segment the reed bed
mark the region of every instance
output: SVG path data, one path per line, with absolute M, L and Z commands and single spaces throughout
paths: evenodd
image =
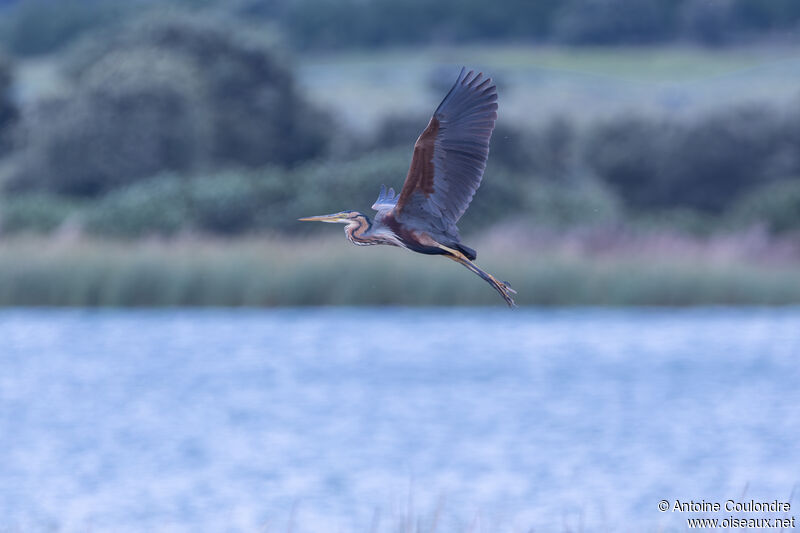
M 126 242 L 68 238 L 64 239 L 22 238 L 0 241 L 0 306 L 159 307 L 188 306 L 437 305 L 503 305 L 497 293 L 464 268 L 441 257 L 427 257 L 388 247 L 354 248 L 337 235 L 328 239 L 293 242 L 271 238 L 247 238 L 228 241 L 196 238 Z M 479 246 L 478 265 L 514 285 L 519 305 L 559 306 L 564 305 L 654 305 L 677 306 L 702 305 L 779 305 L 800 303 L 800 265 L 792 261 L 769 262 L 731 258 L 716 251 L 679 254 L 670 247 L 663 252 L 622 248 L 617 252 L 596 253 L 569 246 L 527 247 L 521 250 L 499 244 Z

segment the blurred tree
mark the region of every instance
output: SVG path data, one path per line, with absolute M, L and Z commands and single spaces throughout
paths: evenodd
M 737 23 L 742 27 L 761 32 L 779 29 L 796 29 L 800 21 L 800 3 L 795 0 L 734 0 L 733 12 Z
M 121 20 L 124 15 L 142 4 L 142 1 L 125 2 L 102 0 L 24 0 L 7 9 L 6 18 L 2 38 L 9 50 L 18 55 L 34 55 L 52 52 L 87 31 L 115 24 Z
M 12 147 L 12 131 L 19 118 L 19 112 L 13 98 L 12 92 L 13 72 L 13 68 L 9 58 L 0 53 L 0 156 L 5 155 Z
M 713 212 L 720 212 L 742 193 L 754 187 L 796 172 L 794 166 L 797 161 L 797 146 L 792 143 L 787 133 L 788 122 L 773 110 L 759 105 L 747 105 L 717 112 L 689 124 L 680 135 L 673 136 L 672 145 L 661 170 L 665 194 L 662 201 L 676 205 L 686 205 Z
M 566 227 L 607 224 L 619 221 L 621 212 L 619 198 L 611 192 L 605 184 L 597 181 L 584 179 L 568 183 L 554 183 L 550 181 L 538 182 L 526 188 L 524 216 L 541 226 Z
M 602 44 L 645 43 L 662 41 L 672 37 L 677 6 L 681 2 L 667 2 L 660 0 L 570 0 L 560 9 L 553 23 L 553 33 L 557 40 L 575 44 Z
M 383 119 L 378 125 L 374 133 L 369 136 L 364 149 L 369 150 L 407 147 L 409 151 L 409 162 L 413 144 L 425 128 L 430 117 L 420 114 L 415 116 L 401 115 L 390 115 Z
M 741 32 L 761 33 L 796 28 L 800 19 L 800 3 L 795 0 L 502 0 L 488 3 L 481 0 L 410 0 L 403 2 L 390 0 L 217 0 L 220 5 L 243 17 L 261 17 L 276 21 L 297 48 L 316 48 L 374 46 L 408 43 L 424 44 L 476 40 L 553 40 L 575 44 L 618 44 L 659 42 L 687 36 L 708 44 L 716 44 Z
M 555 117 L 542 125 L 535 133 L 531 145 L 528 149 L 532 159 L 531 167 L 537 175 L 552 180 L 567 180 L 583 173 L 582 163 L 579 159 L 579 134 L 573 123 L 565 117 Z
M 15 181 L 18 187 L 41 185 L 64 194 L 92 195 L 167 170 L 189 172 L 201 168 L 235 166 L 289 165 L 323 154 L 330 137 L 330 120 L 301 98 L 290 71 L 279 58 L 273 46 L 239 28 L 191 16 L 172 15 L 143 21 L 113 35 L 99 36 L 75 50 L 70 69 L 76 88 L 63 98 L 44 103 L 26 118 L 27 153 L 23 170 Z
M 624 117 L 598 124 L 585 135 L 585 157 L 590 170 L 613 187 L 629 206 L 636 208 L 683 206 L 717 213 L 723 210 L 740 194 L 758 185 L 800 172 L 800 155 L 797 149 L 798 130 L 796 113 L 783 116 L 763 106 L 741 106 L 716 112 L 689 123 L 653 120 L 640 117 Z
M 180 57 L 154 49 L 132 49 L 125 51 L 110 51 L 85 72 L 75 93 L 61 99 L 45 102 L 26 116 L 24 156 L 21 175 L 15 178 L 15 187 L 41 187 L 59 193 L 78 195 L 94 195 L 165 170 L 191 171 L 201 167 L 211 146 L 211 123 L 203 95 L 204 87 L 195 69 Z
M 577 44 L 619 44 L 663 41 L 688 36 L 712 45 L 742 33 L 761 34 L 795 29 L 800 19 L 800 4 L 795 0 L 500 0 L 491 3 L 479 0 L 319 0 L 24 0 L 5 8 L 0 25 L 0 39 L 16 56 L 54 52 L 90 30 L 116 26 L 143 12 L 175 8 L 200 12 L 227 13 L 246 21 L 256 19 L 272 21 L 296 48 L 309 49 L 462 42 L 466 41 L 553 40 Z
M 708 45 L 722 45 L 732 37 L 736 23 L 734 16 L 734 0 L 717 0 L 713 1 L 703 0 L 685 0 L 679 12 L 680 25 L 683 33 L 692 39 Z
M 535 154 L 536 150 L 537 131 L 526 130 L 512 125 L 507 125 L 500 119 L 492 135 L 490 147 L 490 158 L 488 164 L 492 166 L 502 167 L 512 172 L 535 172 L 538 168 Z
M 391 0 L 237 0 L 231 4 L 234 11 L 242 16 L 258 16 L 276 20 L 297 48 L 319 48 L 361 46 L 378 46 L 402 43 L 455 42 L 478 39 L 502 39 L 515 38 L 542 39 L 546 37 L 552 13 L 560 6 L 559 0 L 505 0 L 501 6 L 479 0 L 442 0 L 435 2 L 424 0 L 410 0 L 403 2 Z
M 659 181 L 664 163 L 664 158 L 672 141 L 668 138 L 676 133 L 673 125 L 660 123 L 640 117 L 626 116 L 604 122 L 593 127 L 586 133 L 584 152 L 588 167 L 601 179 L 612 186 L 619 195 L 627 204 L 637 207 L 663 205 L 665 196 L 664 184 Z
M 291 164 L 320 155 L 326 147 L 331 126 L 328 117 L 310 105 L 300 94 L 290 69 L 278 52 L 276 44 L 266 36 L 249 31 L 240 24 L 224 19 L 175 14 L 167 16 L 162 14 L 156 17 L 149 17 L 110 39 L 98 39 L 93 47 L 86 47 L 74 62 L 73 74 L 80 80 L 100 57 L 113 51 L 127 53 L 140 48 L 153 48 L 182 57 L 200 76 L 213 124 L 212 161 L 256 166 L 270 163 Z
M 749 225 L 762 224 L 770 231 L 775 233 L 800 232 L 800 178 L 790 180 L 782 180 L 767 184 L 743 195 L 732 207 L 729 217 L 734 224 L 745 224 Z

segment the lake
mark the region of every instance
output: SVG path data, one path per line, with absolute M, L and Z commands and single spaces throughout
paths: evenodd
M 511 310 L 497 309 L 356 309 L 87 311 L 75 310 L 0 310 L 0 531 L 272 531 L 285 532 L 458 531 L 686 531 L 686 519 L 703 513 L 658 512 L 659 500 L 776 500 L 800 507 L 795 487 L 800 475 L 800 309 L 646 309 Z M 723 512 L 713 516 L 756 516 Z

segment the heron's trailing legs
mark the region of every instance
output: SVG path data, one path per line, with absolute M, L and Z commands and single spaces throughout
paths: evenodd
M 509 307 L 516 307 L 516 304 L 511 294 L 516 294 L 516 291 L 511 288 L 508 282 L 498 280 L 493 276 L 482 270 L 469 260 L 464 254 L 457 250 L 438 244 L 438 247 L 448 252 L 447 257 L 463 265 L 471 271 L 479 276 L 495 288 L 507 303 Z

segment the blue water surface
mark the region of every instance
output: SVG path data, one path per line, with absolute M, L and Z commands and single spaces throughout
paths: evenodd
M 462 531 L 686 531 L 686 514 L 657 511 L 658 500 L 724 501 L 729 498 L 793 501 L 792 516 L 800 503 L 792 491 L 800 476 L 800 309 L 566 310 L 328 308 L 307 310 L 205 310 L 124 311 L 0 310 L 0 531 L 239 531 L 358 532 L 411 530 Z

